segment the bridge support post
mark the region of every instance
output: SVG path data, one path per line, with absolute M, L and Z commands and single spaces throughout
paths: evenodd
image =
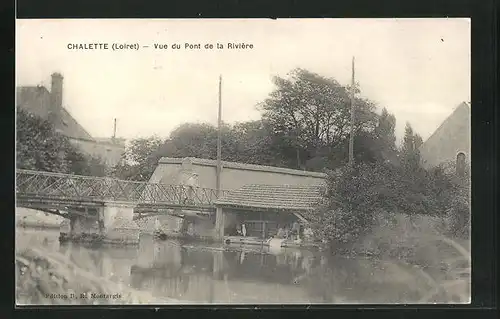
M 93 216 L 88 213 L 88 209 L 83 209 L 85 210 L 75 208 L 68 209 L 69 218 L 62 221 L 60 225 L 60 241 L 85 242 L 91 242 L 100 236 L 100 231 L 97 220 L 96 216 Z
M 140 228 L 133 219 L 133 215 L 134 207 L 120 206 L 113 203 L 106 203 L 99 211 L 99 219 L 104 242 L 115 244 L 138 244 L 139 242 Z
M 113 203 L 106 203 L 103 207 L 97 208 L 97 215 L 91 216 L 87 214 L 82 215 L 78 214 L 73 214 L 69 210 L 70 218 L 65 220 L 61 223 L 60 234 L 60 240 L 64 241 L 83 242 L 99 242 L 105 244 L 134 245 L 139 243 L 140 229 L 133 219 L 133 207 L 119 206 Z
M 219 240 L 223 240 L 224 236 L 225 220 L 225 214 L 222 208 L 222 207 L 217 206 L 216 211 L 215 231 L 215 239 Z

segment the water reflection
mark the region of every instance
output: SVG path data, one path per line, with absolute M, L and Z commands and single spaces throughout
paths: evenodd
M 138 248 L 90 248 L 77 245 L 59 245 L 57 232 L 26 231 L 18 232 L 16 244 L 20 246 L 27 245 L 40 245 L 66 255 L 76 264 L 100 276 L 107 277 L 139 290 L 148 291 L 159 297 L 165 297 L 199 303 L 338 303 L 342 302 L 377 303 L 417 302 L 421 292 L 429 289 L 427 281 L 416 275 L 411 267 L 385 262 L 359 258 L 353 259 L 327 257 L 316 252 L 287 249 L 272 251 L 260 247 L 249 249 L 238 247 L 228 250 L 216 245 L 189 244 L 177 241 L 157 241 L 149 236 L 142 236 Z

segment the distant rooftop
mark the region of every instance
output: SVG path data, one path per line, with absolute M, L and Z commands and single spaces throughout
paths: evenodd
M 48 105 L 52 103 L 50 99 L 50 92 L 45 86 L 22 86 L 16 88 L 16 100 L 17 106 L 26 111 L 47 120 L 49 119 L 49 113 L 51 109 Z M 67 109 L 61 106 L 53 115 L 51 122 L 55 129 L 68 137 L 83 140 L 94 141 L 93 137 L 88 133 L 68 111 Z
M 125 144 L 126 140 L 127 139 L 115 137 L 117 138 L 109 137 L 94 137 L 94 141 L 95 140 L 100 143 L 105 144 L 107 144 L 117 146 L 125 147 Z
M 322 173 L 314 172 L 298 170 L 276 167 L 260 165 L 243 163 L 222 161 L 222 166 L 227 168 L 231 168 L 244 170 L 261 171 L 279 173 L 291 175 L 313 177 L 322 178 L 326 178 L 328 174 Z M 216 167 L 218 161 L 214 160 L 195 158 L 194 157 L 180 158 L 174 158 L 164 157 L 160 159 L 159 164 L 181 164 L 188 159 L 192 164 L 199 165 Z
M 306 211 L 318 207 L 322 199 L 323 187 L 319 185 L 315 186 L 279 185 L 246 185 L 237 190 L 230 191 L 220 198 L 216 203 L 217 205 L 241 208 L 268 209 L 296 211 Z

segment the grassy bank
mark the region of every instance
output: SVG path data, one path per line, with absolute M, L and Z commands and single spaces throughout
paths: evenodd
M 52 229 L 59 228 L 61 223 L 64 219 L 63 217 L 48 213 L 31 209 L 23 208 L 16 208 L 15 215 L 16 213 L 16 226 L 23 227 L 43 228 Z
M 360 277 L 364 272 L 370 274 L 366 276 L 372 282 L 370 287 L 399 285 L 398 291 L 402 293 L 390 302 L 419 303 L 470 303 L 471 265 L 470 240 L 462 238 L 454 238 L 449 236 L 448 228 L 449 223 L 446 217 L 416 216 L 411 216 L 400 214 L 378 214 L 375 218 L 375 225 L 370 233 L 362 237 L 356 242 L 340 249 L 340 254 L 366 258 L 367 267 L 360 266 Z M 382 288 L 387 291 L 391 288 Z

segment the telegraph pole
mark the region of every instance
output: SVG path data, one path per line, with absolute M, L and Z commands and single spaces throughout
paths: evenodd
M 350 102 L 351 106 L 350 111 L 351 118 L 350 119 L 350 126 L 349 149 L 349 166 L 353 167 L 354 163 L 354 156 L 353 152 L 354 142 L 354 135 L 355 113 L 355 101 L 354 97 L 355 93 L 355 59 L 353 56 L 352 61 L 352 72 L 350 96 Z
M 219 94 L 218 117 L 217 144 L 217 153 L 216 176 L 216 196 L 218 200 L 221 196 L 221 170 L 222 166 L 221 157 L 221 139 L 222 117 L 221 89 L 222 85 L 222 77 L 220 74 L 219 79 Z M 216 239 L 222 240 L 224 236 L 224 214 L 221 207 L 217 206 L 215 216 L 215 227 Z
M 221 139 L 222 117 L 222 112 L 221 93 L 222 81 L 222 77 L 220 74 L 219 79 L 219 94 L 218 117 L 218 122 L 217 145 L 217 157 L 216 180 L 216 184 L 217 198 L 221 197 L 220 196 L 221 188 L 221 170 L 222 166 L 221 159 Z
M 115 118 L 114 117 L 114 121 L 113 136 L 113 140 L 115 140 L 116 136 L 116 130 L 117 126 L 116 128 L 117 123 L 117 119 Z

